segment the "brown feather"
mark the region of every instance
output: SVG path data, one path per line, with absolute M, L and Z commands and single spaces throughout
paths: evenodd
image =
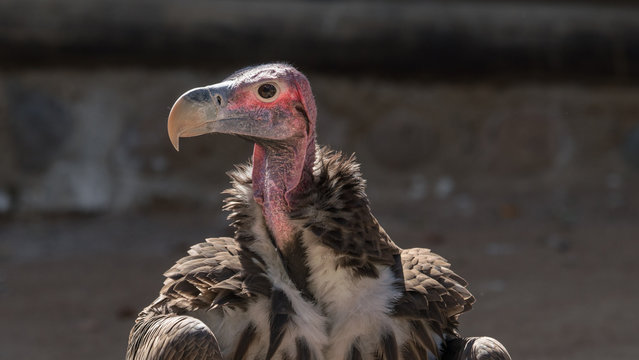
M 200 359 L 207 360 L 222 360 L 216 338 L 202 322 L 192 317 L 169 315 L 159 315 L 137 321 L 131 332 L 126 356 L 126 360 L 196 360 Z
M 297 338 L 296 341 L 296 352 L 297 350 L 296 359 L 299 360 L 308 360 L 312 359 L 311 351 L 309 347 L 308 342 L 303 338 Z
M 287 326 L 289 325 L 290 318 L 293 313 L 292 306 L 289 299 L 283 291 L 277 289 L 272 292 L 272 298 L 270 320 L 270 339 L 269 346 L 266 357 L 267 360 L 271 359 L 280 345 L 287 330 Z
M 398 360 L 399 356 L 396 338 L 392 332 L 387 332 L 383 334 L 380 340 L 380 349 L 378 349 L 376 356 L 377 359 L 392 360 Z
M 247 327 L 242 333 L 239 337 L 239 340 L 233 355 L 233 360 L 243 360 L 248 350 L 252 344 L 256 337 L 256 330 L 255 326 L 251 322 Z

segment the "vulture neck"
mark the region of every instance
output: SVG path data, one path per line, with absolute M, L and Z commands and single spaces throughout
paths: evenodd
M 285 142 L 255 144 L 253 156 L 253 167 L 252 178 L 254 199 L 261 207 L 268 228 L 274 239 L 275 244 L 280 251 L 285 251 L 288 246 L 294 243 L 296 235 L 295 227 L 289 217 L 290 212 L 295 208 L 302 196 L 310 187 L 313 181 L 313 168 L 315 160 L 315 140 L 314 136 L 292 139 Z

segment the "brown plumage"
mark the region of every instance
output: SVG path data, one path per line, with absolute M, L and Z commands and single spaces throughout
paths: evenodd
M 144 360 L 166 359 L 171 360 L 187 359 L 217 360 L 222 359 L 216 339 L 208 327 L 200 321 L 192 317 L 170 314 L 166 315 L 159 315 L 148 318 L 144 321 L 137 321 L 132 331 L 130 341 L 127 352 L 135 354 L 135 359 Z
M 460 338 L 450 340 L 447 345 L 447 350 L 442 360 L 468 360 L 472 359 L 483 360 L 510 360 L 510 357 L 507 351 L 503 345 L 495 339 L 487 337 L 473 337 L 471 338 Z
M 227 87 L 240 92 L 245 81 L 249 89 L 260 89 L 256 95 L 248 91 L 239 98 L 216 85 L 206 88 L 207 93 L 184 94 L 192 102 L 213 102 L 216 114 L 227 112 L 226 107 L 246 108 L 255 117 L 251 96 L 271 95 L 272 87 L 262 88 L 263 84 L 274 83 L 280 97 L 266 103 L 288 102 L 301 121 L 298 132 L 281 139 L 260 139 L 253 129 L 215 131 L 240 135 L 256 142 L 255 163 L 239 167 L 230 174 L 232 181 L 225 207 L 235 231 L 235 238 L 213 238 L 195 246 L 168 271 L 159 297 L 140 313 L 129 339 L 127 359 L 388 359 L 510 359 L 505 349 L 489 338 L 461 339 L 456 330 L 460 314 L 470 309 L 474 301 L 463 279 L 452 271 L 448 262 L 428 249 L 402 249 L 395 245 L 371 213 L 359 167 L 353 158 L 314 145 L 314 106 L 307 81 L 299 72 L 287 65 L 273 64 L 240 71 L 224 83 L 243 82 Z M 270 150 L 290 146 L 287 155 L 296 166 L 273 167 L 283 158 Z M 181 130 L 186 124 L 169 130 L 173 140 L 180 136 L 197 134 L 201 131 Z M 173 109 L 196 106 L 179 101 Z M 286 113 L 288 108 L 269 108 L 272 113 Z

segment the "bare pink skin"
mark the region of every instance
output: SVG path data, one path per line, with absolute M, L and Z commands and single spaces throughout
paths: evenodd
M 274 238 L 277 247 L 281 250 L 294 239 L 294 230 L 288 215 L 295 206 L 296 200 L 312 183 L 312 171 L 315 159 L 315 124 L 316 116 L 315 103 L 307 79 L 300 73 L 295 70 L 287 70 L 287 74 L 277 76 L 281 83 L 281 92 L 274 102 L 261 102 L 250 90 L 236 89 L 228 104 L 229 110 L 243 110 L 251 114 L 251 117 L 257 121 L 265 121 L 274 126 L 284 121 L 288 138 L 275 140 L 265 139 L 255 139 L 252 180 L 255 201 L 261 205 L 266 223 Z
M 303 141 L 295 141 L 284 151 L 280 148 L 274 150 L 255 143 L 253 157 L 254 166 L 252 176 L 253 180 L 254 198 L 261 206 L 267 225 L 275 239 L 277 247 L 282 249 L 293 239 L 294 231 L 288 215 L 295 204 L 296 199 L 309 185 L 312 180 L 312 168 L 314 160 L 314 152 L 300 153 L 299 149 L 305 145 Z M 309 145 L 314 147 L 314 140 L 312 139 Z

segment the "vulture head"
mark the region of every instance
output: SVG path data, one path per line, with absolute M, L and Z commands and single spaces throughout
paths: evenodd
M 312 171 L 315 158 L 315 137 L 316 107 L 309 83 L 305 76 L 288 64 L 266 64 L 240 70 L 219 83 L 189 90 L 176 101 L 171 110 L 168 121 L 168 132 L 172 145 L 179 150 L 179 138 L 212 133 L 232 134 L 254 142 L 253 165 L 253 196 L 256 202 L 261 205 L 268 227 L 274 237 L 275 244 L 281 251 L 292 239 L 294 231 L 288 215 L 295 206 L 295 201 L 312 182 Z

